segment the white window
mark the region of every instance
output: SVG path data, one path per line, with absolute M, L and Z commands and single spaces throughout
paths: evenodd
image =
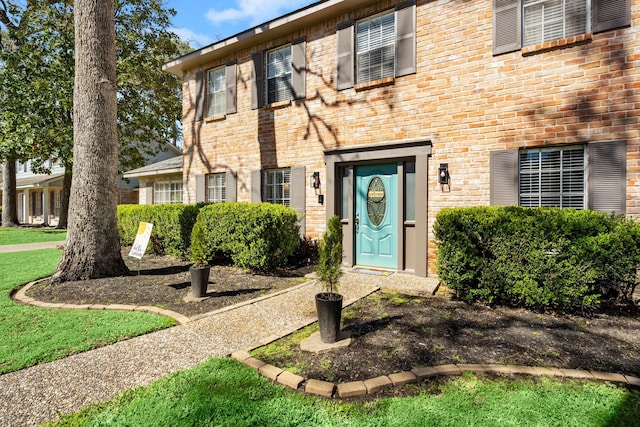
M 158 182 L 154 183 L 154 204 L 159 204 L 182 203 L 182 182 L 176 181 L 171 182 Z
M 287 46 L 267 52 L 267 103 L 273 103 L 292 99 L 292 65 L 291 46 Z
M 585 147 L 578 147 L 550 148 L 521 150 L 519 154 L 519 205 L 529 207 L 553 207 L 585 209 L 585 176 L 586 162 Z
M 225 67 L 220 67 L 209 71 L 208 72 L 207 110 L 207 117 L 224 115 L 226 111 L 226 76 Z
M 226 173 L 216 173 L 207 175 L 207 202 L 222 202 L 226 201 Z
M 388 77 L 393 77 L 395 73 L 395 15 L 392 11 L 375 17 L 358 22 L 356 26 L 356 68 L 357 72 L 356 83 L 364 83 Z
M 270 203 L 279 204 L 287 206 L 291 205 L 290 187 L 291 181 L 291 172 L 289 168 L 285 168 L 281 169 L 264 170 L 262 179 L 263 185 L 263 193 L 262 201 Z
M 589 32 L 590 20 L 590 0 L 523 0 L 523 30 L 524 46 L 532 45 L 564 38 Z

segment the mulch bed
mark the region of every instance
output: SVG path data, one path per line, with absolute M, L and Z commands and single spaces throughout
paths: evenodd
M 260 354 L 262 361 L 284 368 L 291 368 L 305 377 L 337 382 L 361 380 L 420 367 L 454 363 L 492 363 L 584 369 L 614 372 L 640 377 L 640 316 L 636 308 L 615 314 L 600 313 L 587 317 L 536 313 L 528 310 L 502 307 L 493 308 L 477 304 L 469 305 L 452 299 L 441 290 L 436 297 L 429 297 L 382 292 L 377 292 L 345 309 L 343 313 L 343 329 L 351 333 L 353 340 L 349 347 L 317 355 L 300 351 L 297 337 L 286 337 L 278 342 L 287 350 L 267 356 Z M 27 295 L 42 301 L 81 304 L 118 304 L 151 305 L 172 310 L 187 316 L 198 315 L 296 285 L 305 280 L 303 276 L 313 270 L 311 266 L 270 275 L 257 275 L 228 266 L 213 266 L 211 272 L 208 299 L 201 302 L 186 302 L 185 297 L 190 294 L 189 263 L 174 258 L 145 255 L 138 268 L 138 261 L 128 257 L 125 247 L 123 257 L 132 271 L 132 276 L 65 283 L 54 287 L 43 283 L 31 288 Z

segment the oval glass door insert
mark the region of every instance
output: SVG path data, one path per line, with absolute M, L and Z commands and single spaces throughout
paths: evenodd
M 367 193 L 367 207 L 368 217 L 371 225 L 378 227 L 383 222 L 386 211 L 386 191 L 384 183 L 381 178 L 376 176 L 370 181 Z

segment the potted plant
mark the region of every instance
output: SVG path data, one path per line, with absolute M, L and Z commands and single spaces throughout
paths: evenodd
M 190 257 L 192 264 L 190 270 L 191 278 L 192 296 L 195 298 L 201 298 L 206 296 L 210 271 L 210 267 L 208 264 L 208 260 L 204 235 L 204 230 L 200 222 L 196 222 L 192 231 L 191 240 Z
M 319 260 L 315 270 L 319 280 L 322 284 L 322 292 L 315 295 L 321 341 L 325 343 L 335 343 L 338 337 L 340 326 L 343 297 L 338 292 L 339 279 L 342 273 L 341 267 L 343 254 L 342 242 L 343 238 L 342 225 L 338 216 L 333 216 L 329 221 L 327 230 L 318 244 Z

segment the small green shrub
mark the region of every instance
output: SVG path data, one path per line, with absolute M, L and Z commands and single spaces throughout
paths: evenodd
M 198 214 L 198 207 L 194 205 L 180 204 L 166 204 L 162 205 L 118 205 L 118 230 L 121 244 L 130 246 L 134 242 L 139 222 L 146 222 L 154 224 L 151 236 L 151 244 L 149 250 L 157 254 L 168 254 L 182 258 L 186 258 L 189 254 L 188 250 L 191 239 L 191 232 Z
M 587 210 L 505 207 L 477 207 L 469 208 L 443 209 L 437 216 L 434 229 L 438 247 L 438 275 L 462 300 L 501 303 L 538 309 L 570 311 L 596 306 L 602 301 L 617 303 L 629 303 L 636 285 L 636 271 L 640 263 L 640 224 L 621 216 L 609 215 Z
M 300 244 L 298 218 L 295 210 L 286 206 L 264 203 L 256 203 L 235 202 L 231 203 L 216 203 L 203 207 L 198 215 L 196 226 L 202 227 L 203 232 L 201 236 L 205 243 L 207 260 L 212 260 L 216 258 L 228 258 L 237 266 L 244 269 L 257 270 L 268 270 L 286 263 L 287 258 L 291 256 Z
M 343 270 L 341 269 L 343 254 L 343 232 L 342 225 L 338 216 L 333 216 L 329 221 L 327 230 L 318 244 L 319 260 L 315 270 L 319 279 L 323 285 L 323 291 L 331 295 L 338 291 L 338 282 Z

